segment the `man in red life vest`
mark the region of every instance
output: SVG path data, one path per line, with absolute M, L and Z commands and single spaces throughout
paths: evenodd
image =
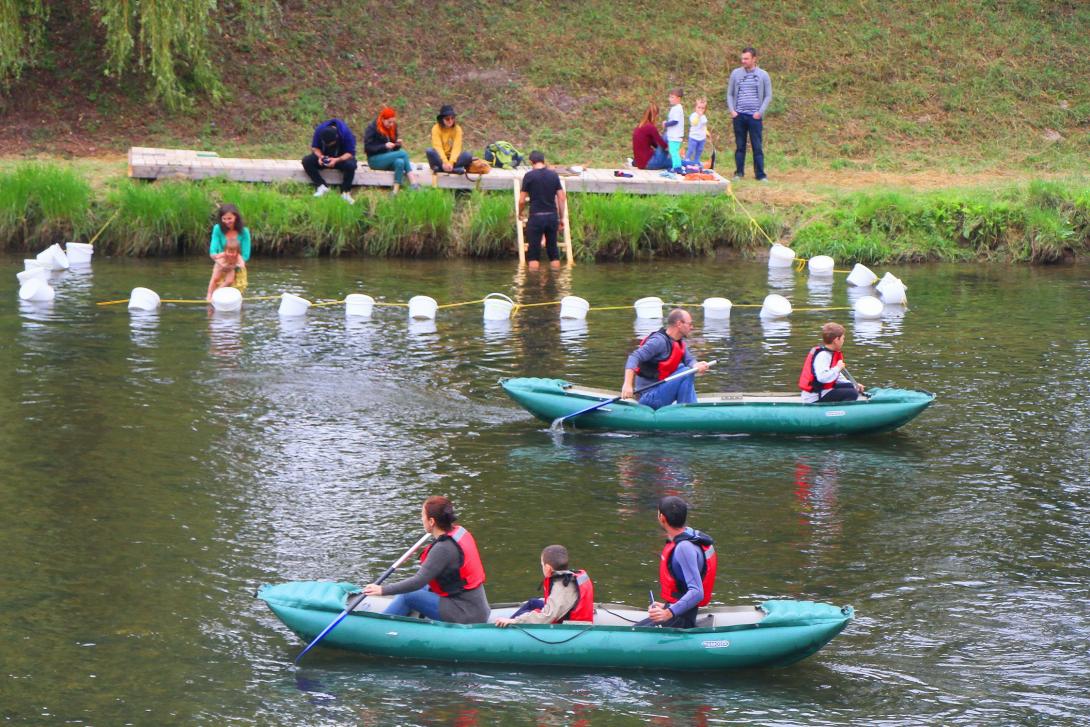
M 855 401 L 864 390 L 863 386 L 850 381 L 843 372 L 846 365 L 843 359 L 842 349 L 845 341 L 845 327 L 830 321 L 822 326 L 822 345 L 811 348 L 803 364 L 799 380 L 802 401 L 806 403 Z
M 711 600 L 717 568 L 717 558 L 712 537 L 686 526 L 688 504 L 680 497 L 668 496 L 661 499 L 658 506 L 658 521 L 669 539 L 660 556 L 660 581 L 662 602 L 652 601 L 648 611 L 648 618 L 635 625 L 686 628 L 694 628 L 699 606 L 707 605 Z
M 621 397 L 627 399 L 635 398 L 635 388 L 642 388 L 672 375 L 695 367 L 698 375 L 703 373 L 709 368 L 706 362 L 696 360 L 685 345 L 685 340 L 692 331 L 693 323 L 691 315 L 683 309 L 677 307 L 668 314 L 665 327 L 647 336 L 638 348 L 629 355 L 625 365 L 624 381 L 621 390 Z M 646 391 L 640 395 L 639 402 L 655 409 L 674 403 L 693 403 L 697 401 L 693 376 L 684 376 Z
M 593 620 L 593 584 L 584 570 L 570 571 L 568 551 L 561 545 L 550 545 L 543 550 L 541 556 L 541 566 L 544 579 L 543 587 L 545 598 L 531 598 L 508 618 L 495 618 L 496 625 L 504 627 L 514 624 L 537 624 L 558 623 L 568 620 L 589 622 Z

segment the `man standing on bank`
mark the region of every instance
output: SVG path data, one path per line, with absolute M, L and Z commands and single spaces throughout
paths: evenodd
M 736 142 L 735 160 L 736 164 L 735 179 L 741 179 L 744 175 L 747 135 L 752 145 L 755 178 L 760 182 L 767 179 L 764 169 L 762 141 L 763 135 L 763 118 L 772 98 L 772 85 L 768 73 L 757 67 L 757 51 L 751 47 L 745 47 L 741 55 L 741 67 L 734 69 L 730 75 L 726 95 L 726 102 L 731 115 Z
M 635 625 L 686 628 L 695 628 L 699 607 L 709 604 L 712 596 L 717 568 L 717 558 L 712 537 L 686 526 L 688 504 L 680 497 L 666 496 L 658 504 L 658 521 L 668 539 L 660 557 L 660 581 L 662 602 L 651 601 L 648 611 L 648 618 Z
M 342 171 L 343 175 L 341 186 L 342 198 L 350 204 L 354 201 L 350 194 L 357 166 L 356 156 L 356 140 L 350 129 L 342 120 L 334 118 L 321 123 L 315 128 L 311 144 L 312 152 L 302 159 L 302 166 L 316 188 L 314 197 L 320 197 L 328 192 L 329 188 L 320 174 L 320 170 L 332 168 Z
M 625 399 L 634 398 L 636 388 L 643 388 L 672 375 L 695 367 L 697 374 L 703 374 L 709 367 L 708 363 L 696 360 L 684 343 L 692 330 L 693 322 L 691 315 L 685 309 L 677 308 L 670 311 L 666 320 L 666 326 L 652 333 L 643 340 L 638 348 L 627 357 L 621 395 Z M 639 403 L 657 409 L 675 403 L 693 403 L 697 401 L 693 376 L 683 376 L 645 391 L 639 398 Z
M 546 250 L 552 269 L 559 269 L 559 251 L 557 241 L 558 233 L 563 224 L 563 214 L 566 203 L 566 194 L 561 184 L 559 176 L 555 171 L 546 167 L 544 153 L 535 150 L 530 153 L 529 158 L 533 169 L 523 176 L 518 208 L 520 220 L 527 202 L 529 202 L 529 215 L 526 227 L 526 234 L 529 244 L 527 256 L 529 270 L 538 269 L 542 236 L 545 236 Z

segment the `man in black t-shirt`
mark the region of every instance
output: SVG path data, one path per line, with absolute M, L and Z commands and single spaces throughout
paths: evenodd
M 519 202 L 520 218 L 528 201 L 529 203 L 529 215 L 526 227 L 526 234 L 529 241 L 528 257 L 530 270 L 538 269 L 542 237 L 545 236 L 546 250 L 552 268 L 559 268 L 559 252 L 557 241 L 558 232 L 563 222 L 563 214 L 566 196 L 557 173 L 546 167 L 544 154 L 539 151 L 531 151 L 529 158 L 533 168 L 523 177 Z

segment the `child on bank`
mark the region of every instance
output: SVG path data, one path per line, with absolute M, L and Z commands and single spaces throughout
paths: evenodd
M 694 111 L 689 118 L 690 127 L 686 152 L 685 161 L 689 163 L 699 164 L 708 134 L 707 129 L 707 118 L 706 114 L 707 102 L 706 98 L 698 98 L 695 104 Z
M 246 288 L 246 263 L 250 259 L 251 243 L 251 236 L 239 210 L 234 204 L 223 204 L 217 211 L 217 220 L 212 230 L 209 249 L 209 254 L 213 261 L 218 264 L 222 254 L 226 251 L 228 242 L 234 240 L 237 244 L 239 262 L 235 267 L 231 282 L 214 285 L 210 282 L 208 293 L 209 299 L 216 288 L 226 285 L 233 285 L 241 291 Z M 214 267 L 213 282 L 218 278 Z
M 807 403 L 854 401 L 863 393 L 865 387 L 851 380 L 846 374 L 842 351 L 845 339 L 845 327 L 834 322 L 828 322 L 822 326 L 822 344 L 814 347 L 808 353 L 803 365 L 799 380 L 802 402 Z
M 531 598 L 512 614 L 512 618 L 498 618 L 494 620 L 497 626 L 504 627 L 514 624 L 539 624 L 558 623 L 568 620 L 589 622 L 593 620 L 593 584 L 584 570 L 570 571 L 568 551 L 561 545 L 549 545 L 541 552 L 541 567 L 544 578 L 543 586 L 545 598 Z
M 674 88 L 669 92 L 668 99 L 671 107 L 664 125 L 665 136 L 671 158 L 672 172 L 681 173 L 683 162 L 680 151 L 682 141 L 684 137 L 685 120 L 684 111 L 681 102 L 684 91 L 680 88 Z

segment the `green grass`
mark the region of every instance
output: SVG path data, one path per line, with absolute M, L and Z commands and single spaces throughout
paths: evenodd
M 87 231 L 93 224 L 90 219 L 91 187 L 78 173 L 65 167 L 40 164 L 22 164 L 0 173 L 0 238 L 21 249 L 76 237 Z
M 335 193 L 315 200 L 306 184 L 288 183 L 273 185 L 245 184 L 222 180 L 141 182 L 124 179 L 94 188 L 77 166 L 22 164 L 0 170 L 0 238 L 8 250 L 23 250 L 75 238 L 88 238 L 112 219 L 95 244 L 104 252 L 138 256 L 205 254 L 217 205 L 229 202 L 239 206 L 252 233 L 256 255 L 322 255 L 506 257 L 516 255 L 513 205 L 509 193 L 475 191 L 467 193 L 428 188 L 392 196 L 384 189 L 356 190 L 356 204 L 348 205 Z M 853 262 L 990 260 L 1035 263 L 1054 263 L 1090 254 L 1090 188 L 1084 181 L 1039 181 L 989 189 L 947 189 L 937 193 L 890 190 L 834 194 L 811 203 L 782 207 L 754 202 L 744 208 L 730 195 L 657 196 L 580 194 L 569 197 L 574 252 L 581 260 L 626 260 L 676 256 L 706 256 L 724 247 L 760 256 L 772 240 L 789 243 L 801 257 L 829 254 L 844 265 Z

